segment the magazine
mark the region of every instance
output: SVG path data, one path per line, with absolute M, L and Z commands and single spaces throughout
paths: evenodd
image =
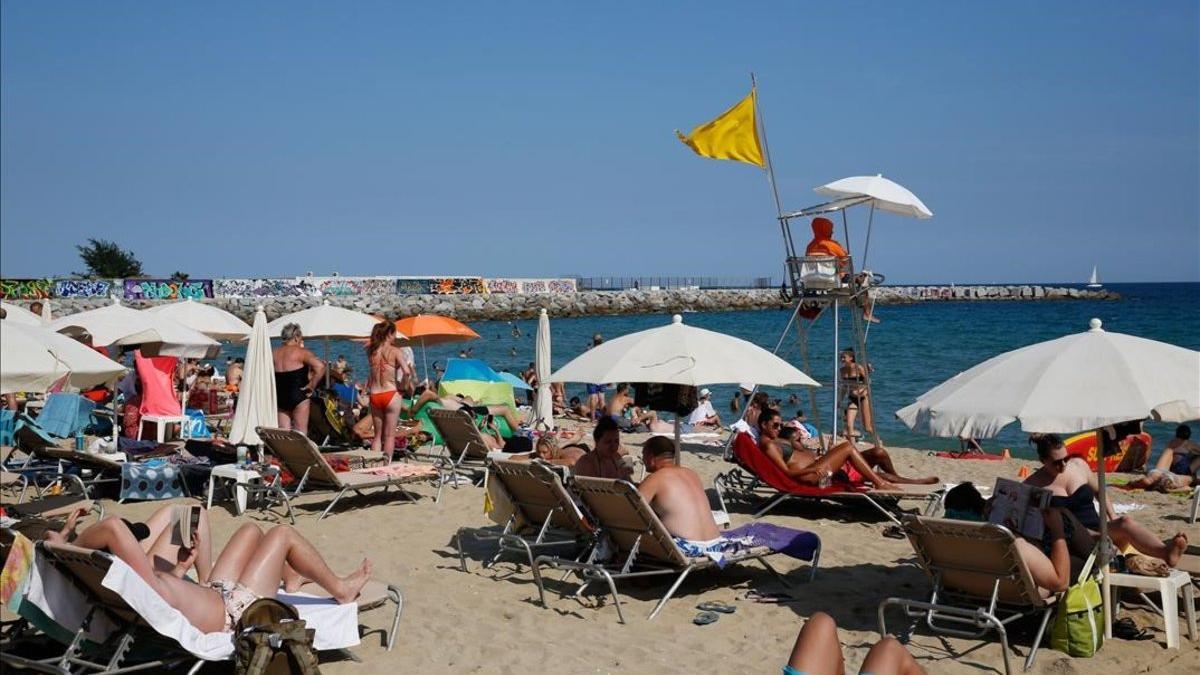
M 198 529 L 200 517 L 199 507 L 195 505 L 177 505 L 172 508 L 172 520 L 170 528 L 172 535 L 172 541 L 186 548 L 191 548 L 194 534 Z
M 1049 504 L 1052 493 L 1048 490 L 1005 478 L 998 478 L 995 483 L 993 500 L 989 517 L 990 523 L 1002 525 L 1014 533 L 1032 540 L 1041 540 L 1044 532 L 1044 523 L 1042 512 Z

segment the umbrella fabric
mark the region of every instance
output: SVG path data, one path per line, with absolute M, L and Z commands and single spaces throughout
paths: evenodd
M 479 338 L 478 334 L 466 325 L 452 318 L 438 315 L 421 315 L 403 318 L 395 322 L 398 334 L 397 338 L 403 341 L 403 337 L 408 337 L 406 344 L 419 344 L 423 346 L 427 346 L 471 340 Z
M 553 415 L 553 404 L 550 381 L 551 371 L 551 337 L 547 310 L 541 309 L 539 315 L 535 346 L 535 371 L 538 384 L 534 410 L 536 421 L 553 429 L 555 425 Z
M 815 188 L 816 193 L 837 198 L 871 197 L 876 208 L 894 214 L 922 219 L 932 218 L 933 214 L 914 194 L 902 186 L 878 174 L 877 176 L 856 176 L 846 178 Z
M 447 380 L 469 380 L 485 382 L 498 382 L 505 381 L 503 377 L 483 361 L 478 359 L 456 358 L 449 358 L 442 379 Z
M 83 389 L 113 381 L 126 371 L 125 367 L 73 339 L 47 329 L 16 323 L 6 319 L 0 322 L 0 393 L 26 392 L 43 392 L 69 374 L 68 382 L 73 386 Z
M 676 384 L 694 386 L 727 383 L 749 382 L 767 386 L 786 386 L 791 385 L 820 386 L 816 381 L 774 354 L 745 340 L 683 324 L 681 316 L 675 314 L 670 325 L 623 336 L 594 347 L 567 364 L 548 379 L 555 382 L 614 383 L 620 382 Z
M 258 445 L 262 442 L 255 430 L 258 426 L 274 427 L 278 425 L 278 418 L 273 360 L 265 313 L 261 305 L 256 312 L 252 329 L 247 347 L 245 368 L 239 390 L 237 405 L 231 427 L 230 442 L 237 444 Z
M 1093 318 L 1088 331 L 1033 345 L 996 356 L 944 382 L 895 414 L 911 429 L 936 436 L 990 438 L 1011 422 L 1020 420 L 1022 431 L 1068 434 L 1149 417 L 1169 422 L 1182 422 L 1200 418 L 1200 352 L 1142 338 L 1102 330 L 1100 320 Z
M 237 341 L 246 339 L 250 332 L 250 326 L 233 314 L 218 307 L 187 298 L 183 301 L 152 307 L 143 311 L 172 319 L 215 340 Z
M 16 323 L 33 326 L 43 326 L 45 322 L 42 317 L 21 306 L 0 302 L 0 309 L 4 309 L 5 315 L 4 320 Z
M 331 305 L 325 300 L 321 305 L 282 316 L 266 325 L 266 330 L 271 337 L 279 337 L 283 327 L 290 323 L 297 323 L 305 337 L 348 338 L 368 338 L 374 327 L 381 320 L 373 316 Z
M 498 374 L 502 381 L 511 385 L 513 389 L 533 390 L 533 387 L 519 377 L 506 371 L 500 371 Z
M 220 350 L 219 343 L 196 331 L 168 318 L 126 307 L 114 299 L 113 304 L 59 318 L 48 325 L 52 330 L 70 334 L 77 334 L 85 331 L 91 335 L 93 346 L 104 347 L 114 345 L 154 345 L 146 350 L 161 355 L 191 358 L 211 358 Z
M 45 323 L 49 323 L 53 320 L 52 316 L 51 301 L 47 299 L 43 301 L 41 314 L 41 318 Z

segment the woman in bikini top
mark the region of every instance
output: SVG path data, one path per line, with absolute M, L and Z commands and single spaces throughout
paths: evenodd
M 395 325 L 389 321 L 382 321 L 374 327 L 366 349 L 370 371 L 368 379 L 370 412 L 373 421 L 374 433 L 371 446 L 373 451 L 382 453 L 386 464 L 390 464 L 394 448 L 397 422 L 402 408 L 402 398 L 397 387 L 398 373 L 401 378 L 407 371 L 407 364 L 398 348 L 392 344 L 395 337 Z

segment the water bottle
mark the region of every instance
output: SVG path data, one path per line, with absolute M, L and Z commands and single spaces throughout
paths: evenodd
M 82 430 L 78 430 L 75 435 L 74 446 L 76 452 L 85 452 L 86 446 L 85 437 Z
M 237 458 L 236 462 L 238 467 L 244 467 L 247 462 L 247 448 L 243 445 L 239 445 L 237 448 Z
M 832 471 L 823 471 L 819 480 L 819 488 L 829 488 L 832 483 Z

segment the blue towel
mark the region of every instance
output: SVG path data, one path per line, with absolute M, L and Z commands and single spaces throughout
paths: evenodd
M 55 393 L 50 395 L 37 419 L 38 424 L 46 433 L 59 438 L 69 438 L 88 427 L 91 422 L 91 414 L 95 406 L 93 402 L 77 394 Z
M 186 413 L 188 429 L 188 437 L 196 439 L 207 439 L 213 437 L 206 423 L 205 416 L 202 410 L 196 409 L 186 409 Z
M 15 427 L 15 412 L 7 408 L 2 408 L 0 411 L 0 445 L 7 446 L 12 446 Z

